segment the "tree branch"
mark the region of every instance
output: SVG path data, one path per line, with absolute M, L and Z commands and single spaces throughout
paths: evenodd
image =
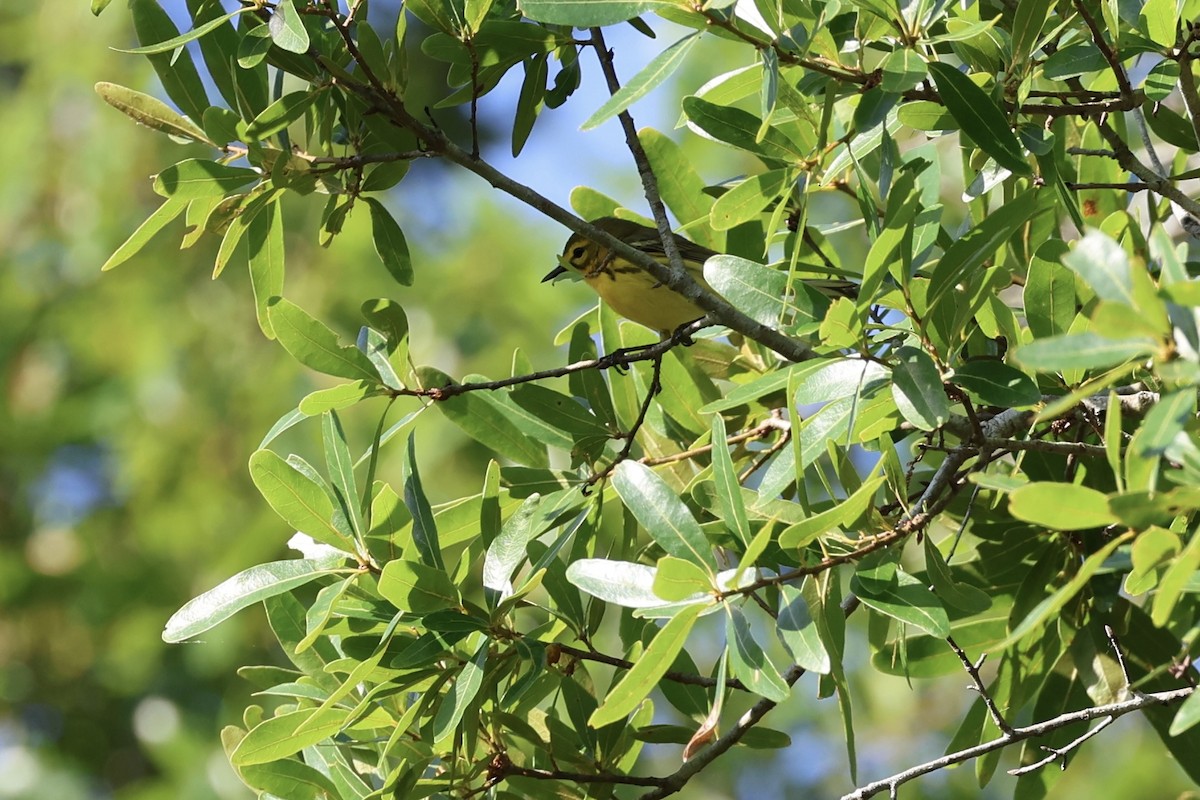
M 1156 705 L 1172 705 L 1186 699 L 1196 690 L 1192 686 L 1180 689 L 1147 694 L 1124 701 L 1063 714 L 1046 721 L 1022 727 L 1013 728 L 1011 732 L 985 743 L 958 751 L 913 767 L 888 777 L 865 785 L 843 796 L 841 800 L 863 800 L 885 791 L 894 792 L 896 787 L 923 775 L 970 760 L 1021 741 L 1040 737 L 1067 726 L 1100 718 L 1110 718 L 1099 726 L 1039 764 L 1018 768 L 1018 771 L 1027 771 L 1047 764 L 1081 743 L 1120 716 Z

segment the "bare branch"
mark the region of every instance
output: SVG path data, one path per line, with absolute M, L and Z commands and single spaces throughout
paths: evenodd
M 1081 743 L 1117 718 L 1156 705 L 1172 705 L 1183 701 L 1196 690 L 1192 687 L 1141 695 L 1124 701 L 1062 714 L 1049 720 L 1023 727 L 1013 728 L 1011 732 L 985 743 L 948 754 L 863 786 L 843 796 L 841 800 L 863 800 L 885 791 L 894 792 L 898 786 L 923 775 L 970 760 L 1021 741 L 1040 737 L 1064 727 L 1081 722 L 1104 718 L 1109 718 L 1087 734 L 1037 765 L 1044 766 Z M 1037 767 L 1031 766 L 1018 768 L 1024 772 Z

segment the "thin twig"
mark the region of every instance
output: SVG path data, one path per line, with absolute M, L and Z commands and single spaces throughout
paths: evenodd
M 525 383 L 563 376 L 592 369 L 601 370 L 624 366 L 638 362 L 657 359 L 671 349 L 683 343 L 689 335 L 706 326 L 706 320 L 702 319 L 683 326 L 671 336 L 658 342 L 642 347 L 619 350 L 601 357 L 577 362 L 560 367 L 498 380 L 451 384 L 441 387 L 390 389 L 387 394 L 394 396 L 426 397 L 436 401 L 444 400 L 472 391 L 491 391 Z
M 1011 726 L 1007 723 L 987 689 L 982 679 L 979 671 L 986 657 L 986 653 L 980 656 L 978 662 L 971 662 L 964 651 L 952 637 L 946 637 L 946 641 L 962 663 L 972 681 L 972 687 L 980 696 L 984 702 L 993 722 L 1000 731 L 1007 734 L 1012 732 Z
M 1192 687 L 1147 694 L 1124 701 L 1062 714 L 1049 720 L 1027 726 L 1014 728 L 1010 734 L 1004 734 L 988 742 L 948 754 L 865 785 L 843 796 L 842 800 L 863 800 L 885 791 L 894 792 L 898 786 L 923 775 L 965 762 L 1024 740 L 1040 737 L 1069 725 L 1106 717 L 1115 718 L 1156 705 L 1171 705 L 1183 701 L 1196 690 Z M 1082 738 L 1037 766 L 1043 766 L 1059 757 L 1073 746 L 1078 746 L 1086 737 Z

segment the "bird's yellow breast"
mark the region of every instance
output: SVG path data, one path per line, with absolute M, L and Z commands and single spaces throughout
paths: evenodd
M 626 318 L 664 334 L 669 334 L 681 325 L 704 316 L 704 310 L 659 282 L 647 272 L 636 266 L 620 260 L 605 260 L 583 275 L 584 280 L 614 311 Z M 699 274 L 692 275 L 707 288 Z

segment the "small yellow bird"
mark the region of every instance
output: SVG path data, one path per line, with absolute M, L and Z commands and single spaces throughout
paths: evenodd
M 580 234 L 573 234 L 567 241 L 558 266 L 543 278 L 542 283 L 568 273 L 568 267 L 580 273 L 584 281 L 619 315 L 659 332 L 665 338 L 683 324 L 704 316 L 705 311 L 683 296 L 673 291 L 640 267 L 612 252 L 606 247 Z M 631 221 L 614 217 L 604 217 L 591 221 L 593 225 L 663 263 L 668 262 L 658 230 Z M 705 280 L 703 274 L 703 263 L 717 252 L 674 234 L 675 243 L 688 274 L 704 289 L 717 294 Z M 829 296 L 852 295 L 855 287 L 851 282 L 837 280 L 805 280 L 810 285 Z

